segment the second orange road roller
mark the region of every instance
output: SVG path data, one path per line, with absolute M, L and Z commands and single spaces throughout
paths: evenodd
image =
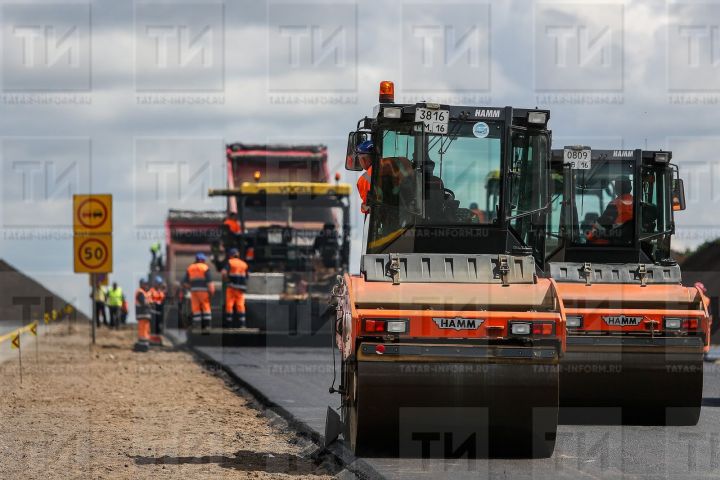
M 393 104 L 393 84 L 383 81 L 374 115 L 360 120 L 348 140 L 347 169 L 362 172 L 369 184 L 361 199 L 364 216 L 363 248 L 359 274 L 340 276 L 332 294 L 336 307 L 336 343 L 341 359 L 340 383 L 330 391 L 340 392 L 344 440 L 358 455 L 393 454 L 404 456 L 517 456 L 548 457 L 554 450 L 558 411 L 558 364 L 566 346 L 563 310 L 554 281 L 543 277 L 550 152 L 549 111 L 543 110 L 432 104 Z
M 567 317 L 567 352 L 560 365 L 561 419 L 572 423 L 613 423 L 695 425 L 700 417 L 703 383 L 703 356 L 709 345 L 710 329 L 709 300 L 698 286 L 687 287 L 682 284 L 680 266 L 671 258 L 671 238 L 675 231 L 674 214 L 685 208 L 683 185 L 676 166 L 671 163 L 672 152 L 637 150 L 596 150 L 582 146 L 553 150 L 553 199 L 548 231 L 548 271 L 557 284 Z

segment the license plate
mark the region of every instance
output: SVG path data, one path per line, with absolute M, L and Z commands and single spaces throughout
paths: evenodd
M 566 165 L 571 165 L 572 169 L 591 169 L 591 149 L 587 148 L 585 149 L 564 149 L 563 163 Z
M 417 108 L 415 115 L 415 122 L 423 122 L 425 131 L 429 133 L 440 134 L 447 134 L 449 119 L 449 110 L 439 110 L 424 108 Z

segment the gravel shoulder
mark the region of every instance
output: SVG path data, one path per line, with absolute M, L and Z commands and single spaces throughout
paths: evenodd
M 135 334 L 133 330 L 117 331 L 99 330 L 95 348 L 89 348 L 89 330 L 87 326 L 76 326 L 71 333 L 66 325 L 57 324 L 46 333 L 41 327 L 39 339 L 39 357 L 35 355 L 35 338 L 23 335 L 23 381 L 20 385 L 16 354 L 0 364 L 0 419 L 0 478 L 15 478 L 330 478 L 332 466 L 316 464 L 308 455 L 313 446 L 253 407 L 252 402 L 227 382 L 221 372 L 209 372 L 187 352 L 166 347 L 143 353 L 132 352 Z M 5 342 L 0 349 L 10 349 Z

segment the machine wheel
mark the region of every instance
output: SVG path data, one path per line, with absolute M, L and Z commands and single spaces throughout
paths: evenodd
M 367 405 L 361 404 L 360 389 L 360 382 L 358 378 L 358 369 L 356 363 L 346 367 L 347 371 L 346 377 L 347 393 L 343 405 L 344 438 L 347 446 L 356 456 L 374 456 L 380 454 L 393 454 L 392 446 L 397 444 L 396 437 L 387 433 L 398 430 L 391 428 L 382 430 L 370 415 L 366 415 L 367 411 Z
M 343 400 L 343 408 L 344 438 L 347 445 L 354 454 L 359 456 L 363 452 L 358 441 L 358 392 L 357 369 L 355 366 L 345 365 L 344 370 L 345 385 L 346 393 Z

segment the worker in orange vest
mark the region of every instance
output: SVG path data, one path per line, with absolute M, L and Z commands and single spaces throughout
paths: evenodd
M 230 212 L 227 216 L 223 223 L 223 225 L 227 228 L 230 233 L 237 235 L 242 233 L 242 228 L 240 223 L 237 218 L 237 214 L 234 212 Z
M 229 258 L 226 266 L 221 272 L 223 279 L 226 283 L 225 304 L 226 319 L 229 324 L 234 324 L 234 316 L 236 310 L 237 312 L 240 327 L 246 327 L 246 322 L 245 293 L 247 286 L 248 264 L 240 258 L 238 249 L 233 248 L 229 250 Z
M 473 217 L 477 219 L 477 223 L 484 224 L 486 223 L 486 216 L 484 211 L 480 210 L 478 205 L 476 202 L 472 202 L 471 204 L 470 202 L 469 208 Z
M 223 223 L 225 230 L 224 234 L 225 236 L 225 243 L 234 247 L 240 248 L 243 233 L 241 224 L 239 221 L 235 212 L 229 212 Z
M 604 211 L 587 234 L 587 238 L 588 242 L 600 245 L 611 243 L 609 238 L 602 238 L 601 231 L 604 229 L 611 229 L 622 225 L 633 220 L 634 216 L 633 205 L 634 201 L 632 193 L 632 183 L 631 179 L 624 177 L 620 177 L 613 182 L 615 198 L 609 202 Z M 624 232 L 617 230 L 621 234 Z
M 193 327 L 199 326 L 204 330 L 210 327 L 211 313 L 210 297 L 214 292 L 214 287 L 211 280 L 209 268 L 206 262 L 206 255 L 199 252 L 196 256 L 196 261 L 187 268 L 186 274 L 183 280 L 185 287 L 189 289 L 191 293 L 191 299 L 192 321 Z
M 151 302 L 148 282 L 143 279 L 140 282 L 139 287 L 135 293 L 135 314 L 138 325 L 138 339 L 134 347 L 135 351 L 146 351 L 149 349 L 151 312 Z
M 152 331 L 153 334 L 158 335 L 162 334 L 163 315 L 164 303 L 166 295 L 165 290 L 165 286 L 163 282 L 162 277 L 158 276 L 155 281 L 155 287 L 150 289 L 150 295 L 152 303 L 153 314 Z
M 369 207 L 367 204 L 367 197 L 371 187 L 372 165 L 372 158 L 374 151 L 374 144 L 370 139 L 359 144 L 356 149 L 359 162 L 364 170 L 365 170 L 358 180 L 357 183 L 357 187 L 361 200 L 361 212 L 365 214 L 369 213 Z

